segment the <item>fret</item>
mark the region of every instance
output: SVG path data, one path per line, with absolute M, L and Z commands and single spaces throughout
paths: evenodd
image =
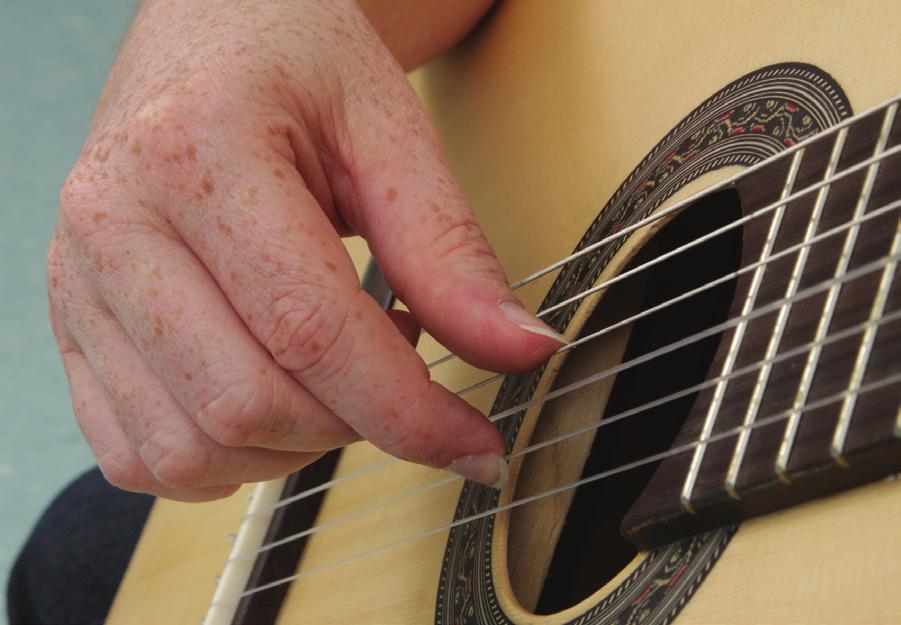
M 760 368 L 743 421 L 744 429 L 740 433 L 726 474 L 725 487 L 728 494 L 735 499 L 740 499 L 736 487 L 753 426 L 759 412 L 773 365 L 773 361 L 778 351 L 788 319 L 791 308 L 791 299 L 796 294 L 811 249 L 811 245 L 804 245 L 799 251 L 784 296 L 786 303 L 779 309 L 773 331 L 770 337 L 764 358 L 765 364 Z M 818 192 L 811 216 L 803 236 L 803 243 L 808 244 L 815 236 L 831 185 L 824 185 Z M 846 140 L 848 129 L 843 127 L 836 137 L 824 175 L 822 180 L 828 180 L 835 174 Z
M 728 378 L 735 365 L 748 323 L 746 318 L 735 327 L 728 351 L 720 372 L 721 379 L 714 389 L 713 397 L 706 413 L 700 438 L 703 442 L 711 436 L 728 384 Z M 753 309 L 767 265 L 766 260 L 771 255 L 781 224 L 786 204 L 782 203 L 774 211 L 766 239 L 760 253 L 759 265 L 753 273 L 747 295 L 742 307 L 741 316 L 747 316 Z M 694 513 L 691 501 L 706 449 L 707 443 L 701 443 L 695 447 L 687 476 L 682 488 L 680 499 L 682 505 L 689 513 Z M 780 195 L 782 201 L 790 196 L 805 150 L 800 150 L 793 155 L 785 184 Z
M 851 466 L 842 455 L 856 402 L 857 395 L 856 391 L 860 388 L 873 346 L 878 329 L 877 324 L 873 323 L 866 328 L 861 340 L 848 388 L 852 392 L 845 397 L 840 410 L 838 421 L 831 444 L 830 453 L 836 462 L 845 467 Z M 880 278 L 879 286 L 869 316 L 871 322 L 877 321 L 884 313 L 889 291 L 894 279 L 897 262 L 892 262 L 885 267 Z M 901 221 L 899 219 L 889 253 L 890 256 L 898 254 L 901 249 Z
M 774 472 L 779 479 L 786 483 L 791 483 L 787 470 L 803 411 L 802 407 L 806 404 L 822 350 L 822 341 L 830 327 L 841 289 L 841 283 L 836 283 L 828 290 L 825 304 L 817 326 L 814 340 L 815 346 L 808 354 L 793 405 L 786 423 L 784 435 L 779 447 L 774 465 Z M 851 220 L 860 219 L 865 212 L 879 169 L 880 161 L 878 160 L 868 167 L 860 194 Z M 855 223 L 847 232 L 834 274 L 834 278 L 839 278 L 846 273 L 857 241 L 860 225 Z M 873 151 L 874 158 L 885 151 L 897 108 L 897 104 L 892 104 L 885 112 L 878 139 Z

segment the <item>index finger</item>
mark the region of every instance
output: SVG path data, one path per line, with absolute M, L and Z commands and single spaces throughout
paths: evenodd
M 354 268 L 333 226 L 290 162 L 276 160 L 268 151 L 266 159 L 255 157 L 227 168 L 228 176 L 217 179 L 214 190 L 170 213 L 170 219 L 177 231 L 203 262 L 252 333 L 280 365 L 331 410 L 364 437 L 394 456 L 442 468 L 461 458 L 453 467 L 468 477 L 493 484 L 502 477 L 503 442 L 496 428 L 474 408 L 430 379 L 426 365 L 375 301 L 360 289 Z M 247 147 L 235 148 L 234 154 L 247 154 Z

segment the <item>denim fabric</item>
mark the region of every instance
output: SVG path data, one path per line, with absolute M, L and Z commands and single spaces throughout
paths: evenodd
M 23 547 L 11 572 L 7 590 L 7 606 L 10 625 L 77 625 L 100 624 L 104 621 L 141 532 L 154 500 L 152 496 L 125 492 L 109 485 L 95 467 L 76 479 L 58 495 L 43 514 Z

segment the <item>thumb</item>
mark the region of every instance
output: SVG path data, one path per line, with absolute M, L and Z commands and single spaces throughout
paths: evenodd
M 369 99 L 382 105 L 349 109 L 347 121 L 352 153 L 351 157 L 357 202 L 354 227 L 366 238 L 391 287 L 425 329 L 450 350 L 472 364 L 490 370 L 520 372 L 540 364 L 565 342 L 562 336 L 524 308 L 509 287 L 505 273 L 448 168 L 437 136 L 411 88 L 399 70 L 391 87 Z

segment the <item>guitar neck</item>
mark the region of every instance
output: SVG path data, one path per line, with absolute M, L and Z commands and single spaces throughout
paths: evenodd
M 667 457 L 622 524 L 630 539 L 643 549 L 790 506 L 901 471 L 901 441 L 897 427 L 901 370 L 894 346 L 901 342 L 901 292 L 894 277 L 901 245 L 898 214 L 901 203 L 901 129 L 894 100 L 814 138 L 735 180 L 743 210 L 742 256 L 736 294 L 711 371 L 673 448 L 687 451 Z

